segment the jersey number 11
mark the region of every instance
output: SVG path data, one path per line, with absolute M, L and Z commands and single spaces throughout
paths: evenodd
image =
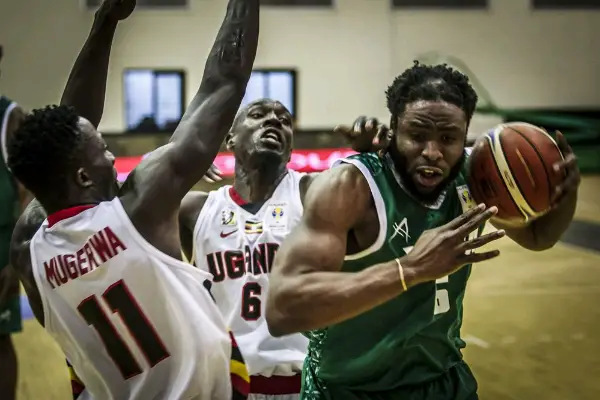
M 125 380 L 129 379 L 141 373 L 143 369 L 136 360 L 131 350 L 100 305 L 100 301 L 104 302 L 113 313 L 118 313 L 127 329 L 144 356 L 151 368 L 170 355 L 155 329 L 143 312 L 123 280 L 119 280 L 106 289 L 100 299 L 95 295 L 89 296 L 79 304 L 78 311 L 89 325 L 93 326 L 99 335 L 105 347 L 107 352 L 118 368 Z

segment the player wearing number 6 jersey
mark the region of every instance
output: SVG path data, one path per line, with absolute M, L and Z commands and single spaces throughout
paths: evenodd
M 270 270 L 279 245 L 301 218 L 303 196 L 315 175 L 295 172 L 286 168 L 291 154 L 293 133 L 292 118 L 288 110 L 279 102 L 263 99 L 249 104 L 240 111 L 226 140 L 227 146 L 236 156 L 235 182 L 233 186 L 225 186 L 209 193 L 191 192 L 184 198 L 180 212 L 181 236 L 185 253 L 198 267 L 211 273 L 213 280 L 211 292 L 237 339 L 252 376 L 250 398 L 298 399 L 301 382 L 300 372 L 306 355 L 307 339 L 299 333 L 276 339 L 269 334 L 264 317 Z M 349 133 L 353 147 L 358 147 L 361 137 Z M 372 143 L 365 143 L 370 150 Z
M 416 64 L 396 79 L 388 91 L 388 107 L 392 115 L 392 142 L 386 155 L 366 154 L 351 157 L 314 180 L 305 196 L 302 220 L 281 246 L 272 269 L 266 315 L 271 333 L 277 336 L 310 331 L 309 353 L 304 368 L 302 398 L 306 400 L 477 400 L 477 382 L 460 355 L 464 344 L 460 335 L 463 311 L 462 304 L 472 264 L 498 256 L 498 251 L 470 252 L 506 234 L 524 247 L 539 250 L 550 247 L 557 241 L 573 214 L 573 191 L 554 211 L 525 227 L 495 231 L 479 237 L 482 226 L 498 209 L 474 205 L 466 185 L 465 148 L 467 129 L 475 108 L 477 97 L 465 76 L 443 65 L 429 66 Z
M 248 389 L 247 372 L 244 365 L 233 359 L 238 355 L 224 321 L 204 284 L 211 276 L 181 261 L 177 213 L 182 198 L 208 169 L 240 106 L 253 65 L 258 41 L 259 0 L 229 0 L 224 21 L 207 60 L 200 87 L 168 144 L 151 153 L 129 176 L 122 187 L 117 184 L 114 160 L 96 126 L 100 119 L 110 46 L 118 21 L 127 17 L 134 10 L 135 0 L 105 0 L 97 15 L 92 33 L 71 74 L 62 102 L 76 105 L 89 120 L 65 105 L 47 107 L 26 117 L 9 145 L 9 165 L 15 176 L 37 199 L 19 219 L 11 245 L 11 259 L 23 282 L 36 318 L 58 343 L 86 388 L 82 397 L 100 399 L 181 399 L 224 400 L 246 398 L 238 389 Z M 82 95 L 82 85 L 90 89 L 90 100 Z

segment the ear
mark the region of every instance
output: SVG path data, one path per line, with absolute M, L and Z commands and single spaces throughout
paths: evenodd
M 77 184 L 85 188 L 90 188 L 93 184 L 93 183 L 89 176 L 83 167 L 82 167 L 77 170 L 76 179 Z
M 235 146 L 235 135 L 231 132 L 229 132 L 226 136 L 225 140 L 226 148 L 229 151 L 233 151 L 233 150 Z

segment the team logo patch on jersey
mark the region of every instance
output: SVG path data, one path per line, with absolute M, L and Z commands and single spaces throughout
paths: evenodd
M 288 216 L 286 210 L 286 205 L 288 204 L 282 203 L 270 205 L 265 216 L 265 221 L 267 228 L 271 231 L 283 230 L 287 230 L 288 224 Z
M 252 221 L 246 221 L 245 224 L 245 233 L 248 234 L 258 234 L 263 232 L 263 224 L 262 222 Z
M 236 215 L 234 210 L 230 209 L 226 209 L 221 212 L 221 224 L 224 226 L 235 226 L 237 222 L 236 219 Z
M 476 203 L 471 194 L 469 190 L 467 185 L 461 185 L 456 188 L 463 212 L 465 212 L 470 209 L 476 206 Z

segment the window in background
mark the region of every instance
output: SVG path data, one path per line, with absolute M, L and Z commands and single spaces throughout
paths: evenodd
M 285 6 L 308 7 L 316 6 L 325 7 L 333 7 L 333 0 L 261 0 L 261 5 L 272 6 Z
M 181 71 L 175 71 L 144 69 L 126 69 L 123 79 L 126 127 L 128 131 L 156 132 L 163 131 L 172 131 L 183 115 L 185 102 L 184 90 L 185 86 L 185 73 Z
M 600 0 L 532 0 L 532 4 L 534 9 L 558 10 L 566 10 L 570 9 L 575 10 L 600 9 Z
M 392 8 L 416 8 L 425 9 L 429 8 L 434 9 L 483 9 L 488 7 L 488 0 L 392 0 Z
M 145 7 L 150 8 L 187 8 L 189 4 L 189 0 L 137 0 L 137 8 L 143 8 Z M 103 0 L 84 0 L 85 4 L 88 9 L 96 9 L 101 4 Z
M 290 112 L 295 119 L 297 119 L 297 111 L 296 106 L 297 96 L 296 89 L 297 85 L 296 78 L 296 71 L 284 69 L 256 69 L 252 73 L 246 89 L 246 93 L 242 102 L 242 107 L 253 101 L 262 98 L 270 98 L 281 102 Z

